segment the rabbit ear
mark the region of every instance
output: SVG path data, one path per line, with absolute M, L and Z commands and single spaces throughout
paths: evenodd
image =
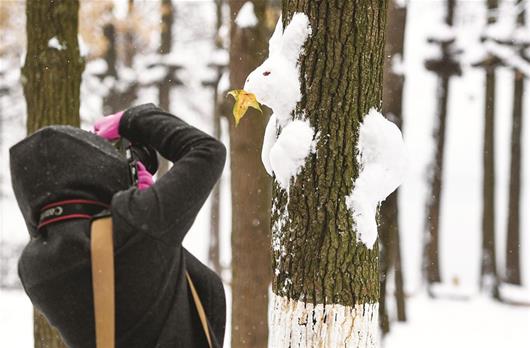
M 283 27 L 282 16 L 280 15 L 274 32 L 269 41 L 269 57 L 275 54 L 277 54 L 281 51 L 282 43 Z
M 282 46 L 282 54 L 289 60 L 294 63 L 296 63 L 299 57 L 300 51 L 307 38 L 311 32 L 309 20 L 307 16 L 303 13 L 296 13 L 289 24 L 286 28 L 283 35 Z

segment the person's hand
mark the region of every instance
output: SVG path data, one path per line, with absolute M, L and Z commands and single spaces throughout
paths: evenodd
M 146 168 L 142 162 L 138 161 L 137 160 L 138 180 L 138 188 L 141 190 L 145 189 L 149 187 L 154 184 L 153 177 L 151 174 Z
M 116 140 L 120 138 L 119 129 L 119 124 L 124 111 L 121 111 L 114 114 L 100 118 L 94 123 L 93 130 L 94 133 L 110 141 Z

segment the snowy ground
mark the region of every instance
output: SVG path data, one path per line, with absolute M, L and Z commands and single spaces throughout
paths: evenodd
M 530 347 L 530 307 L 518 307 L 495 302 L 478 293 L 480 238 L 480 213 L 483 113 L 483 72 L 466 66 L 464 75 L 452 80 L 447 135 L 447 165 L 444 173 L 445 185 L 442 203 L 442 233 L 441 248 L 442 276 L 446 284 L 460 284 L 443 292 L 471 295 L 467 301 L 443 299 L 431 300 L 423 294 L 419 271 L 426 192 L 425 180 L 428 162 L 432 153 L 432 129 L 434 121 L 436 78 L 423 68 L 423 60 L 437 50 L 424 42 L 434 23 L 440 23 L 444 14 L 442 1 L 430 0 L 409 1 L 406 53 L 404 69 L 406 73 L 404 136 L 410 159 L 410 168 L 400 196 L 403 260 L 407 291 L 409 295 L 408 308 L 409 319 L 407 323 L 394 325 L 384 346 L 389 348 L 438 347 L 522 348 Z M 193 31 L 201 27 L 191 20 L 200 12 L 210 24 L 214 17 L 188 7 L 181 9 L 177 22 L 181 19 L 189 21 L 184 28 L 179 28 L 175 50 L 181 54 L 183 63 L 189 67 L 179 75 L 186 83 L 186 87 L 173 91 L 174 111 L 191 123 L 208 131 L 210 127 L 209 115 L 211 94 L 200 85 L 200 78 L 209 74 L 205 67 L 211 50 L 210 34 L 195 37 Z M 496 121 L 497 189 L 497 230 L 499 257 L 498 264 L 500 271 L 504 268 L 503 254 L 506 229 L 510 132 L 511 126 L 512 72 L 505 67 L 498 72 L 498 97 Z M 0 289 L 0 347 L 32 347 L 31 306 L 21 289 Z M 472 1 L 459 1 L 455 22 L 458 27 L 457 44 L 473 54 L 485 17 L 483 1 Z M 23 244 L 27 237 L 22 220 L 12 196 L 8 194 L 0 203 L 0 242 L 4 242 L 0 256 L 7 254 L 6 244 Z M 206 262 L 209 225 L 209 204 L 206 203 L 184 244 L 202 260 Z M 529 82 L 527 84 L 524 126 L 522 212 L 530 211 L 530 113 Z M 223 227 L 222 262 L 228 266 L 230 261 L 230 220 L 229 174 L 228 165 L 222 180 L 223 209 L 221 223 Z M 2 130 L 1 168 L 7 173 L 7 148 L 23 136 L 22 122 L 14 120 Z M 530 217 L 523 213 L 522 230 L 523 282 L 530 289 Z M 82 108 L 85 116 L 97 115 L 101 107 L 96 103 L 89 103 L 87 98 Z M 140 97 L 140 102 L 156 100 L 156 91 L 145 89 Z M 0 187 L 6 192 L 9 187 L 9 178 L 3 175 Z M 222 276 L 228 284 L 231 275 L 227 272 Z M 23 113 L 20 109 L 10 109 L 10 114 Z
M 423 294 L 410 299 L 408 303 L 410 315 L 408 323 L 395 325 L 388 338 L 384 343 L 383 348 L 405 348 L 419 347 L 442 348 L 467 348 L 471 347 L 490 348 L 508 347 L 513 348 L 523 348 L 530 347 L 530 311 L 528 307 L 512 307 L 494 302 L 487 298 L 479 296 L 469 301 L 437 300 L 430 300 Z M 10 347 L 29 348 L 33 346 L 32 325 L 32 306 L 23 292 L 16 290 L 0 290 L 0 334 L 2 347 Z
M 487 298 L 479 296 L 467 301 L 444 300 L 440 299 L 430 300 L 423 294 L 410 299 L 407 303 L 409 307 L 410 316 L 407 323 L 394 326 L 388 338 L 384 343 L 385 348 L 406 348 L 416 347 L 445 348 L 449 347 L 456 348 L 478 347 L 483 348 L 498 348 L 502 347 L 519 348 L 530 347 L 530 308 L 512 307 L 494 302 Z

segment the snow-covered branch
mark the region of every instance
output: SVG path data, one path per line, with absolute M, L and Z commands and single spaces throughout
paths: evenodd
M 502 45 L 492 41 L 487 41 L 484 45 L 487 52 L 502 60 L 504 64 L 515 69 L 516 69 L 528 77 L 530 77 L 530 62 L 526 60 L 517 53 L 516 49 Z

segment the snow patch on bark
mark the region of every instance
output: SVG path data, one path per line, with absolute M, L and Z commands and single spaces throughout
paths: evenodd
M 383 115 L 374 109 L 371 109 L 364 119 L 359 132 L 358 153 L 358 161 L 360 170 L 358 178 L 355 180 L 353 189 L 350 195 L 346 197 L 346 205 L 352 212 L 359 240 L 371 249 L 377 239 L 377 232 L 376 213 L 378 205 L 400 185 L 404 177 L 406 165 L 406 151 L 401 132 L 397 126 L 383 117 Z
M 258 20 L 255 14 L 254 5 L 251 1 L 247 1 L 241 8 L 236 17 L 235 22 L 238 27 L 243 28 L 256 27 Z
M 271 176 L 273 175 L 273 171 L 269 155 L 273 146 L 277 139 L 277 120 L 274 114 L 270 116 L 270 117 L 265 130 L 262 148 L 261 155 L 262 162 L 268 174 Z
M 373 348 L 378 347 L 378 304 L 361 304 L 353 306 L 346 306 L 338 304 L 319 304 L 315 305 L 294 300 L 273 294 L 269 336 L 269 347 L 279 348 L 284 347 L 360 347 Z
M 301 98 L 300 76 L 298 60 L 302 52 L 302 48 L 311 32 L 308 17 L 302 13 L 295 13 L 289 25 L 283 30 L 282 18 L 279 19 L 274 32 L 269 42 L 269 57 L 247 77 L 244 88 L 248 92 L 255 94 L 258 101 L 270 107 L 273 111 L 265 132 L 261 156 L 264 167 L 270 175 L 275 175 L 277 181 L 282 188 L 288 189 L 290 178 L 298 173 L 305 162 L 305 158 L 310 152 L 313 143 L 314 131 L 307 121 L 299 120 L 293 120 L 292 114 Z
M 400 54 L 394 54 L 391 59 L 391 71 L 396 75 L 400 76 L 404 76 L 406 71 L 405 70 L 405 66 L 402 55 Z
M 83 36 L 79 35 L 78 36 L 79 52 L 81 57 L 87 57 L 90 53 L 90 48 L 89 46 L 82 37 Z
M 57 50 L 61 51 L 66 49 L 66 44 L 61 44 L 56 36 L 53 36 L 48 42 L 48 47 L 51 48 L 57 49 Z
M 276 265 L 274 272 L 277 275 L 279 275 L 281 267 L 281 263 L 282 257 L 286 256 L 286 250 L 285 246 L 282 242 L 283 231 L 286 224 L 289 220 L 289 213 L 287 208 L 289 203 L 289 195 L 287 195 L 287 200 L 286 204 L 282 206 L 278 204 L 277 199 L 274 199 L 272 205 L 272 210 L 273 214 L 278 214 L 278 218 L 271 227 L 272 247 L 273 250 L 277 255 L 275 259 Z M 284 287 L 288 285 L 285 283 Z
M 275 175 L 277 181 L 282 188 L 287 189 L 291 178 L 297 175 L 305 164 L 305 160 L 311 151 L 313 142 L 314 132 L 308 121 L 295 120 L 287 124 L 280 134 L 277 140 L 271 147 L 269 156 L 270 166 Z

